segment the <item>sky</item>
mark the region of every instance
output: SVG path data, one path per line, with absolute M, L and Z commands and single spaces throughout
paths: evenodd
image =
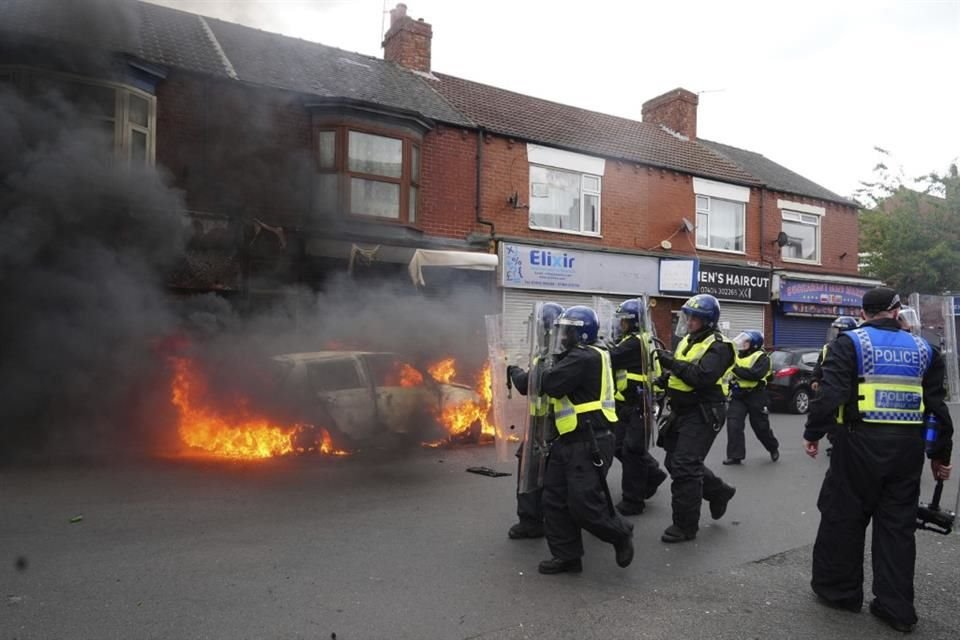
M 870 179 L 880 157 L 874 147 L 886 148 L 908 178 L 941 171 L 960 159 L 960 87 L 955 70 L 960 56 L 960 0 L 810 0 L 806 2 L 593 0 L 585 3 L 566 0 L 407 0 L 408 15 L 433 24 L 432 70 L 555 101 L 638 120 L 643 102 L 679 86 L 700 94 L 697 136 L 758 152 L 841 195 L 852 196 L 862 180 Z M 382 58 L 381 34 L 394 0 L 205 0 L 149 0 L 161 4 Z

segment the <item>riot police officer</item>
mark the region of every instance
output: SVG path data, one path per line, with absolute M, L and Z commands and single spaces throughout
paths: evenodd
M 613 379 L 609 354 L 596 345 L 599 326 L 596 312 L 587 306 L 572 306 L 560 316 L 557 329 L 557 362 L 542 375 L 541 390 L 553 399 L 557 436 L 550 445 L 543 485 L 543 504 L 545 519 L 545 534 L 552 558 L 539 563 L 539 572 L 546 574 L 582 571 L 582 529 L 613 545 L 617 564 L 625 568 L 633 560 L 632 526 L 614 511 L 606 481 L 606 476 L 613 458 L 614 442 L 612 427 L 616 420 Z
M 822 348 L 812 373 L 811 389 L 817 393 L 822 377 L 821 367 L 830 345 L 842 332 L 854 329 L 858 326 L 857 320 L 850 316 L 838 316 L 831 324 L 827 331 L 825 344 Z
M 760 331 L 750 330 L 742 333 L 733 340 L 738 352 L 729 385 L 731 394 L 727 412 L 727 455 L 723 465 L 739 465 L 745 457 L 745 423 L 748 416 L 753 431 L 775 463 L 779 458 L 779 443 L 770 426 L 768 407 L 769 401 L 766 386 L 772 375 L 772 365 L 769 357 L 763 350 L 764 337 Z
M 817 504 L 822 516 L 813 552 L 812 588 L 824 605 L 859 612 L 863 599 L 863 552 L 866 526 L 873 520 L 872 558 L 874 579 L 871 612 L 901 632 L 911 631 L 917 621 L 914 599 L 915 526 L 925 445 L 923 424 L 926 415 L 935 415 L 940 424 L 939 438 L 928 454 L 935 479 L 949 478 L 953 427 L 945 401 L 945 364 L 938 351 L 922 338 L 901 330 L 898 318 L 900 299 L 894 290 L 879 286 L 863 296 L 861 314 L 865 322 L 859 328 L 843 332 L 829 347 L 822 366 L 823 378 L 819 394 L 813 399 L 803 438 L 806 454 L 816 457 L 819 441 L 827 431 L 832 432 L 835 447 Z
M 736 489 L 725 483 L 704 465 L 704 461 L 724 421 L 726 395 L 722 385 L 723 379 L 735 363 L 735 350 L 732 342 L 719 332 L 720 304 L 712 295 L 700 294 L 689 298 L 682 307 L 676 331 L 682 336 L 673 355 L 663 350 L 659 352 L 661 365 L 670 371 L 667 386 L 668 411 L 658 440 L 666 450 L 665 465 L 671 477 L 673 523 L 663 533 L 660 540 L 671 543 L 693 540 L 697 535 L 702 500 L 708 501 L 713 519 L 721 519 Z
M 611 363 L 615 373 L 618 423 L 615 428 L 616 441 L 615 454 L 622 464 L 622 499 L 615 507 L 622 515 L 638 515 L 643 513 L 646 499 L 651 498 L 667 476 L 655 458 L 650 454 L 648 445 L 654 407 L 649 405 L 653 399 L 653 380 L 660 377 L 662 372 L 657 358 L 652 334 L 644 329 L 646 307 L 642 300 L 632 299 L 622 303 L 616 310 L 615 343 L 609 350 Z
M 534 319 L 540 325 L 535 329 L 540 332 L 537 344 L 543 346 L 534 348 L 539 352 L 532 356 L 529 372 L 515 365 L 507 366 L 507 374 L 513 385 L 521 395 L 528 396 L 529 413 L 533 417 L 549 417 L 549 399 L 541 394 L 528 395 L 528 386 L 531 372 L 534 376 L 541 375 L 550 356 L 549 351 L 552 346 L 551 338 L 555 324 L 564 310 L 562 306 L 553 302 L 546 302 L 539 308 L 539 317 Z M 517 507 L 518 522 L 511 526 L 507 533 L 510 539 L 538 538 L 543 536 L 542 487 L 527 491 L 521 491 L 521 480 L 524 467 L 522 457 L 523 443 L 516 452 L 518 460 Z

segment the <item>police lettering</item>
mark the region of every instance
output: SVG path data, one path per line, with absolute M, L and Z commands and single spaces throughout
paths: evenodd
M 906 364 L 919 366 L 921 362 L 921 355 L 919 351 L 915 349 L 904 349 L 893 347 L 874 348 L 874 358 L 875 362 L 885 364 Z
M 915 392 L 905 391 L 877 390 L 875 393 L 875 403 L 877 408 L 882 409 L 913 410 L 919 410 L 921 406 L 921 395 Z

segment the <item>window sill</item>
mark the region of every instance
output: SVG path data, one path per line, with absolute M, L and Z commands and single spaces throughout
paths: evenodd
M 697 251 L 705 251 L 723 253 L 731 254 L 736 255 L 746 255 L 746 251 L 740 251 L 730 250 L 708 247 L 706 246 L 696 245 Z
M 528 225 L 529 230 L 543 231 L 553 233 L 595 238 L 603 238 L 602 234 L 598 233 L 568 230 L 564 230 L 544 227 L 540 227 L 532 225 Z
M 802 265 L 815 266 L 822 266 L 822 262 L 820 260 L 812 261 L 794 258 L 785 258 L 781 257 L 781 261 L 785 263 L 790 263 Z

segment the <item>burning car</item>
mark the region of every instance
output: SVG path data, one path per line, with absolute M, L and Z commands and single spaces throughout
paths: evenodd
M 323 351 L 277 355 L 273 360 L 281 367 L 282 385 L 286 397 L 297 403 L 306 422 L 325 427 L 337 443 L 350 444 L 372 440 L 386 433 L 420 437 L 426 435 L 440 436 L 441 432 L 430 434 L 427 427 L 437 424 L 452 409 L 482 404 L 479 394 L 467 386 L 455 383 L 442 374 L 443 366 L 430 367 L 428 375 L 391 353 L 350 351 Z

